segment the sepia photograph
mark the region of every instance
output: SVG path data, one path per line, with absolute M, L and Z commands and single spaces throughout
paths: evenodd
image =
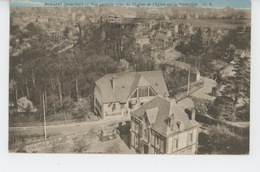
M 11 0 L 10 5 L 9 66 L 9 77 L 8 152 L 13 154 L 23 153 L 50 154 L 162 154 L 185 155 L 250 155 L 250 88 L 251 54 L 251 2 L 246 0 L 237 5 L 227 4 L 220 6 L 216 1 L 187 3 L 183 1 L 162 3 L 152 2 L 91 3 L 70 1 L 22 1 Z

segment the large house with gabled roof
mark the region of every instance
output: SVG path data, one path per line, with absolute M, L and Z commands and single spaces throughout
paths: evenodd
M 168 97 L 169 93 L 165 83 L 165 81 L 161 71 L 146 71 L 142 72 L 128 72 L 109 74 L 106 75 L 95 82 L 94 95 L 94 113 L 104 119 L 107 118 L 125 116 L 130 116 L 130 111 L 134 110 L 156 97 L 158 94 L 164 97 Z
M 198 142 L 199 124 L 195 120 L 195 110 L 190 115 L 186 114 L 182 108 L 177 105 L 175 101 L 160 96 L 156 96 L 155 98 L 137 109 L 131 113 L 131 142 L 130 146 L 138 152 L 146 154 L 195 154 L 197 150 L 198 146 Z

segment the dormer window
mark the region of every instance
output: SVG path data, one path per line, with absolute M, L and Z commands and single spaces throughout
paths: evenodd
M 179 130 L 183 130 L 183 126 L 184 127 L 182 122 L 181 121 L 177 121 L 177 123 L 176 123 Z
M 138 90 L 138 97 L 148 97 L 148 87 L 139 87 Z

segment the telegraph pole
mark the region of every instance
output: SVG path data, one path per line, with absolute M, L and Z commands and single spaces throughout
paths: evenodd
M 48 138 L 45 136 L 47 136 L 46 129 L 46 116 L 45 112 L 46 114 L 45 109 L 45 104 L 46 106 L 45 101 L 45 95 L 43 92 L 43 108 L 44 122 L 44 139 Z
M 191 66 L 189 65 L 188 79 L 187 90 L 187 97 L 189 95 L 190 89 L 190 70 Z

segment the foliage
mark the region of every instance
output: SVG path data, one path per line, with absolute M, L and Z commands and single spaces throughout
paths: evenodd
M 220 96 L 216 98 L 213 103 L 209 109 L 209 114 L 215 118 L 219 119 L 223 119 L 224 118 L 228 120 L 235 121 L 234 116 L 232 116 L 232 111 L 233 99 L 229 97 L 225 96 Z
M 78 136 L 74 138 L 73 139 L 73 151 L 78 153 L 82 153 L 90 149 L 90 145 L 91 145 L 88 139 L 86 134 L 85 134 Z
M 210 127 L 210 129 L 209 138 L 208 136 L 209 141 L 208 145 L 211 149 L 211 154 L 248 154 L 249 152 L 249 138 L 238 135 L 230 131 L 227 127 L 218 125 L 219 126 L 214 126 Z
M 72 98 L 68 97 L 65 97 L 63 101 L 63 109 L 67 112 L 71 111 L 75 106 L 75 103 Z
M 62 151 L 65 147 L 65 142 L 67 141 L 66 137 L 61 137 L 59 138 L 50 139 L 49 141 L 50 147 L 50 152 L 53 153 L 57 153 L 62 152 Z
M 205 103 L 197 102 L 196 104 L 195 102 L 195 107 L 196 113 L 200 114 L 201 115 L 206 115 L 208 111 L 208 109 Z
M 235 75 L 230 77 L 229 76 L 229 81 L 227 85 L 224 88 L 222 95 L 226 95 L 224 96 L 228 97 L 233 100 L 233 105 L 230 107 L 227 108 L 231 108 L 231 120 L 235 120 L 235 119 L 237 115 L 237 108 L 239 99 L 244 99 L 242 100 L 250 99 L 250 66 L 249 59 L 246 57 L 242 58 L 239 58 L 235 61 L 234 68 Z

